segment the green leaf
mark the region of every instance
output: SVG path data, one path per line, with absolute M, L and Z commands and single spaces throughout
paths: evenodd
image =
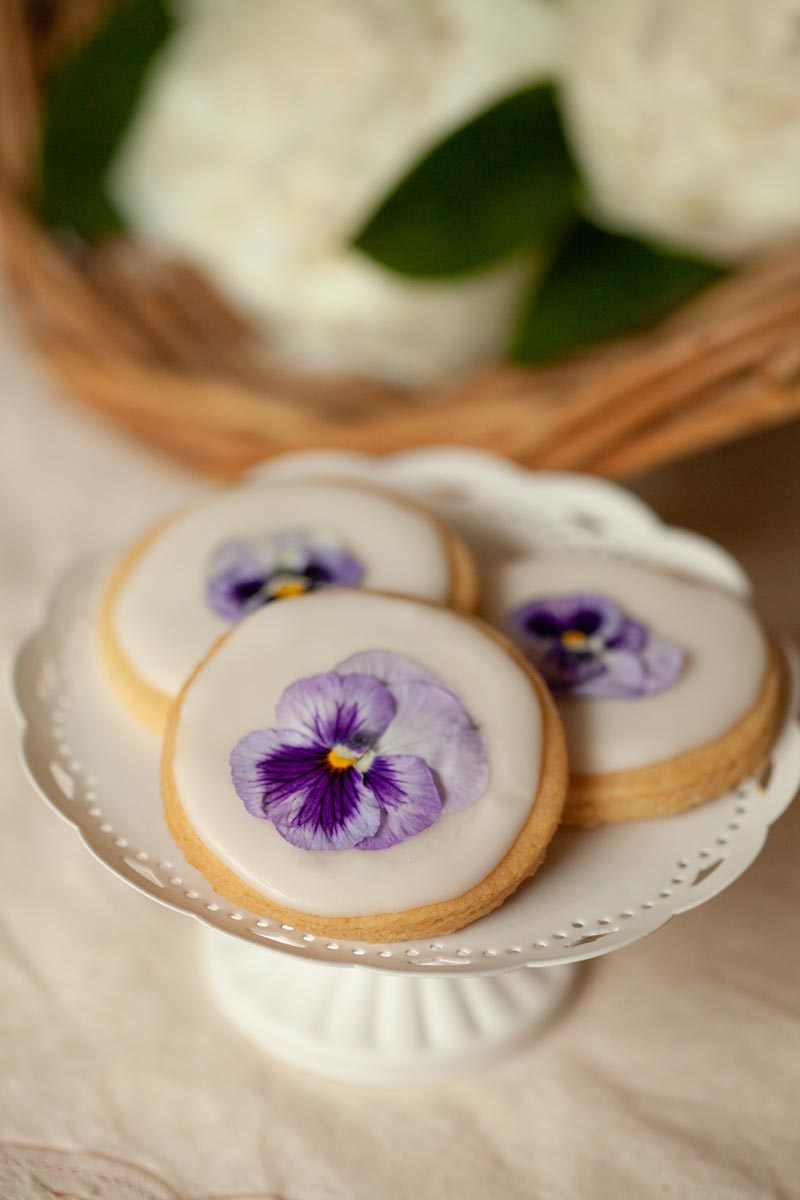
M 523 362 L 541 362 L 574 349 L 648 326 L 669 313 L 682 302 L 720 277 L 724 268 L 710 262 L 682 255 L 581 222 L 577 225 L 536 287 L 524 299 L 510 350 L 512 359 Z
M 355 245 L 385 266 L 408 276 L 433 277 L 469 272 L 505 256 L 524 245 L 535 247 L 547 243 L 574 211 L 577 176 L 564 141 L 552 86 L 540 85 L 512 94 L 469 122 L 432 149 L 380 206 L 355 240 Z
M 48 225 L 69 227 L 88 239 L 118 230 L 122 223 L 104 189 L 105 175 L 116 148 L 133 114 L 150 61 L 173 27 L 171 16 L 164 0 L 128 0 L 113 7 L 108 18 L 78 50 L 61 63 L 49 81 L 46 95 L 38 209 Z

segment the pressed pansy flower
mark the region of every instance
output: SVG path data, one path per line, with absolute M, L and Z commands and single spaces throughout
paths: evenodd
M 300 532 L 289 531 L 258 539 L 232 539 L 221 544 L 211 557 L 206 585 L 206 599 L 211 608 L 222 617 L 235 621 L 271 601 L 330 585 L 355 586 L 361 582 L 364 572 L 362 564 L 351 553 L 329 541 Z
M 614 601 L 600 595 L 587 593 L 540 597 L 517 607 L 509 616 L 510 629 L 554 693 L 624 699 L 648 696 L 665 690 L 677 680 L 683 668 L 685 656 L 682 648 L 653 634 L 645 624 L 628 616 Z
M 378 650 L 357 654 L 326 673 L 300 680 L 287 687 L 276 706 L 276 727 L 248 733 L 235 747 L 230 758 L 234 787 L 251 815 L 271 820 L 282 837 L 294 845 L 310 850 L 385 849 L 425 829 L 441 815 L 472 805 L 484 791 L 489 774 L 483 738 L 458 697 L 430 673 L 405 657 Z

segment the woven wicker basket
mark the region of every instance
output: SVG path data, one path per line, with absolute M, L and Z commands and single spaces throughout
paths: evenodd
M 0 221 L 4 235 L 8 278 L 30 336 L 63 387 L 79 400 L 172 455 L 211 474 L 225 477 L 268 455 L 315 445 L 387 452 L 418 445 L 454 442 L 490 449 L 533 467 L 581 469 L 612 476 L 623 476 L 800 414 L 800 245 L 795 244 L 713 287 L 655 329 L 542 370 L 497 365 L 457 388 L 415 394 L 354 379 L 305 377 L 275 366 L 263 344 L 195 271 L 182 264 L 157 262 L 131 239 L 117 239 L 97 247 L 59 243 L 36 219 L 29 202 L 39 158 L 39 85 L 48 66 L 86 31 L 110 0 L 58 0 L 48 6 L 48 22 L 33 19 L 43 6 L 22 0 L 2 0 L 0 7 Z

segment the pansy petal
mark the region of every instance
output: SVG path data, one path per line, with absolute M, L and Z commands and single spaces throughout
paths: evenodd
M 282 795 L 286 788 L 297 788 L 305 776 L 324 756 L 326 750 L 306 734 L 290 729 L 267 729 L 252 732 L 241 739 L 234 748 L 230 756 L 231 776 L 235 789 L 249 813 L 260 818 L 270 818 L 269 802 Z M 268 766 L 273 761 L 273 770 Z
M 637 652 L 643 650 L 648 640 L 648 634 L 646 626 L 640 622 L 626 617 L 618 633 L 612 638 L 608 639 L 607 644 L 609 648 Z
M 278 721 L 282 726 L 300 727 L 329 748 L 341 743 L 355 750 L 364 750 L 370 747 L 384 731 L 394 717 L 395 703 L 387 688 L 371 676 L 359 674 L 341 676 L 334 671 L 299 680 L 286 688 L 278 704 L 276 712 Z
M 236 621 L 263 604 L 262 588 L 272 566 L 254 553 L 247 541 L 231 540 L 220 545 L 210 558 L 205 593 L 206 601 L 213 610 L 226 619 Z
M 285 840 L 302 849 L 315 850 L 341 850 L 355 847 L 378 831 L 382 817 L 381 805 L 356 768 L 333 771 L 324 768 L 308 773 L 300 789 L 270 807 L 270 816 L 277 830 Z
M 323 543 L 316 546 L 309 556 L 306 572 L 309 578 L 318 584 L 352 587 L 361 583 L 364 575 L 363 565 L 355 556 L 338 546 Z
M 208 569 L 210 573 L 225 573 L 251 569 L 258 565 L 246 541 L 239 539 L 231 539 L 220 544 L 211 554 L 208 561 Z
M 205 595 L 207 603 L 211 609 L 226 620 L 237 621 L 263 604 L 262 594 L 264 579 L 260 574 L 232 571 L 227 573 L 217 574 L 207 580 Z
M 236 790 L 251 815 L 271 820 L 282 837 L 293 844 L 308 849 L 322 850 L 351 848 L 377 830 L 381 817 L 381 809 L 372 791 L 366 787 L 360 774 L 355 768 L 332 770 L 327 761 L 327 749 L 307 736 L 291 729 L 269 729 L 249 734 L 238 743 L 231 756 L 231 773 Z
M 602 658 L 603 671 L 573 686 L 570 690 L 572 695 L 602 697 L 614 699 L 628 699 L 643 695 L 646 678 L 646 674 L 640 655 L 625 651 L 607 651 Z
M 681 647 L 652 635 L 640 656 L 645 674 L 643 695 L 653 695 L 667 689 L 678 679 L 684 668 L 686 655 Z
M 432 771 L 441 795 L 443 813 L 453 812 L 471 805 L 484 792 L 488 778 L 488 765 L 483 737 L 456 696 L 445 688 L 435 684 L 410 682 L 391 685 L 396 705 L 396 716 L 378 744 L 377 750 L 380 755 L 415 755 L 420 757 Z
M 605 673 L 605 668 L 599 656 L 592 654 L 577 654 L 569 651 L 557 642 L 533 642 L 525 644 L 523 648 L 529 660 L 542 676 L 550 689 L 555 692 L 574 691 L 579 685 Z
M 519 635 L 537 640 L 548 641 L 559 638 L 567 630 L 578 630 L 590 636 L 597 636 L 607 641 L 616 636 L 623 624 L 624 616 L 620 608 L 612 601 L 605 597 L 590 593 L 538 597 L 520 606 L 509 614 L 509 624 L 513 631 Z
M 572 693 L 577 695 L 603 697 L 614 699 L 635 699 L 657 694 L 671 686 L 678 678 L 684 666 L 685 656 L 683 648 L 656 637 L 650 637 L 643 650 L 636 652 L 625 650 L 609 650 L 603 656 L 603 673 L 572 688 Z
M 408 657 L 387 651 L 379 650 L 370 650 L 356 653 L 335 667 L 335 671 L 342 675 L 360 673 L 373 676 L 390 687 L 394 691 L 393 685 L 410 682 L 432 683 L 438 686 L 442 686 L 436 676 Z
M 363 777 L 364 783 L 370 789 L 382 811 L 380 823 L 376 831 L 358 844 L 358 849 L 369 850 L 386 849 L 424 830 L 436 820 L 442 809 L 441 798 L 432 774 L 421 758 L 413 755 L 377 755 Z
M 327 585 L 354 586 L 361 582 L 364 572 L 363 566 L 353 554 L 334 543 L 301 531 L 284 531 L 272 536 L 271 543 L 278 555 L 278 569 L 303 575 L 312 587 Z

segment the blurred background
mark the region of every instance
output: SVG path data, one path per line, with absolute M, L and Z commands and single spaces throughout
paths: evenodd
M 6 0 L 0 15 L 0 206 L 12 298 L 40 354 L 67 392 L 174 456 L 209 473 L 226 476 L 267 454 L 317 444 L 383 451 L 459 438 L 534 466 L 579 468 L 620 477 L 794 416 L 800 403 L 800 44 L 797 0 L 416 0 Z

